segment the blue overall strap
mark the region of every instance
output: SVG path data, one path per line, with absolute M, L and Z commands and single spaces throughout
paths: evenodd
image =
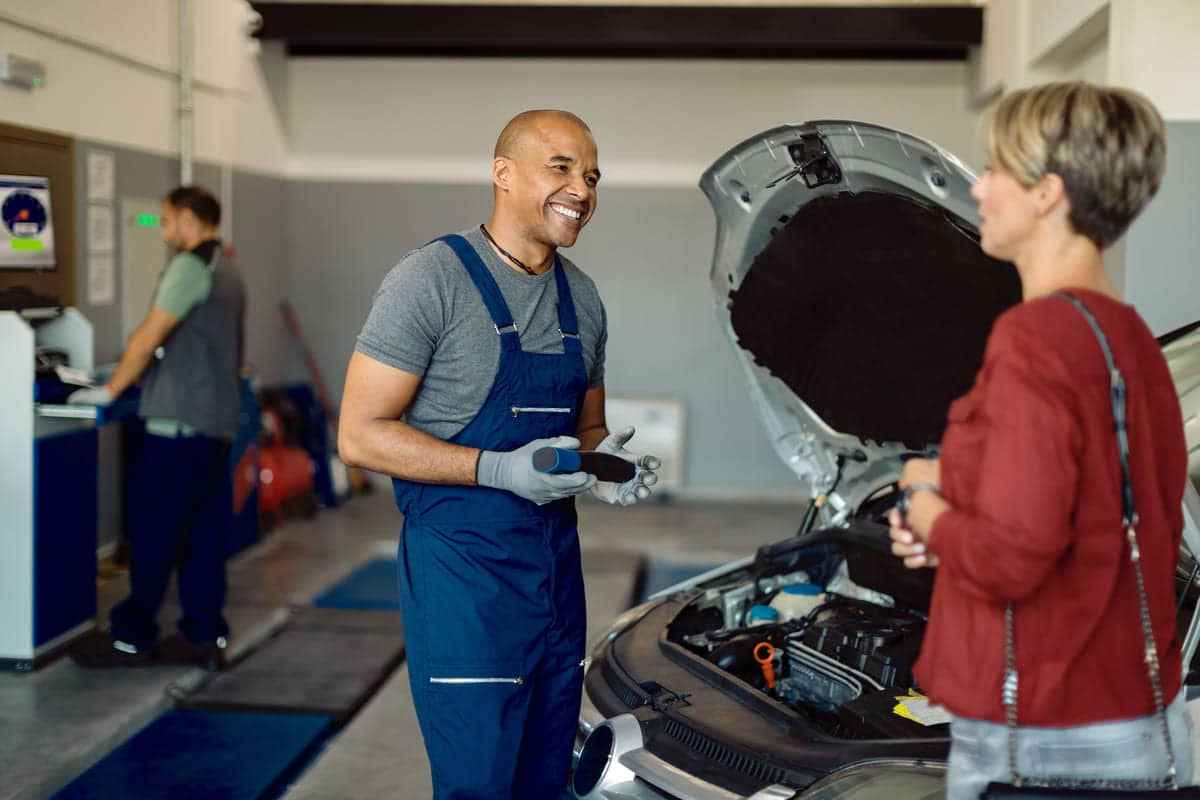
M 557 293 L 557 303 L 559 326 L 559 332 L 564 344 L 564 352 L 573 354 L 582 352 L 577 319 L 574 305 L 565 271 L 560 259 L 556 254 L 554 267 Z
M 520 350 L 519 336 L 511 314 L 494 279 L 472 245 L 462 235 L 450 234 L 435 240 L 444 242 L 451 248 L 466 269 L 479 291 L 493 321 L 495 330 L 500 337 L 502 350 Z

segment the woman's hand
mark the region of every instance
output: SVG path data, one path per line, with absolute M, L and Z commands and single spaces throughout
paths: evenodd
M 936 491 L 924 489 L 911 493 L 906 519 L 902 520 L 899 510 L 893 508 L 888 514 L 893 554 L 903 558 L 906 567 L 913 569 L 937 566 L 937 559 L 935 555 L 926 552 L 926 544 L 937 517 L 951 506 Z M 913 458 L 905 463 L 899 483 L 902 490 L 921 485 L 940 490 L 940 461 L 936 459 L 925 459 Z
M 937 566 L 937 556 L 926 552 L 925 542 L 917 537 L 913 531 L 905 527 L 901 523 L 899 510 L 893 508 L 888 512 L 889 532 L 892 542 L 891 550 L 893 554 L 903 558 L 905 566 L 911 569 Z

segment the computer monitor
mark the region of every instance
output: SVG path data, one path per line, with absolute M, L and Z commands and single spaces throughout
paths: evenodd
M 49 179 L 44 177 L 0 175 L 0 269 L 53 269 L 56 265 Z

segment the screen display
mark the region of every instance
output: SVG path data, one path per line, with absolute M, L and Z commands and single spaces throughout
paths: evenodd
M 44 177 L 0 175 L 0 268 L 26 269 L 31 268 L 53 268 L 55 263 L 53 225 L 51 212 L 49 179 Z

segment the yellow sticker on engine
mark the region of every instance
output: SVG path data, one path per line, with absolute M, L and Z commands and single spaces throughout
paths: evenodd
M 910 689 L 908 695 L 894 697 L 898 702 L 893 709 L 893 713 L 923 726 L 930 726 L 948 723 L 951 721 L 951 716 L 943 707 L 932 704 L 927 697 Z

